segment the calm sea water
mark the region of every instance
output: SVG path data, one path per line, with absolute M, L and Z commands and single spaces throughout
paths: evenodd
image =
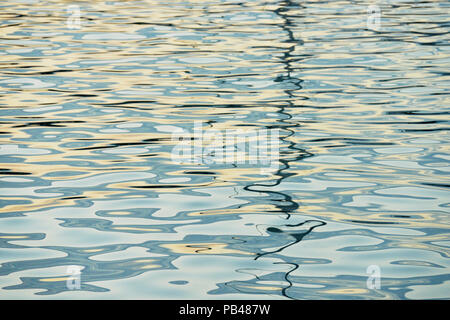
M 450 299 L 449 87 L 449 1 L 259 1 L 208 0 L 170 1 L 83 1 L 9 0 L 0 2 L 0 298 L 92 299 Z M 174 132 L 193 132 L 196 123 L 216 138 L 231 130 L 278 131 L 278 158 L 275 170 L 261 171 L 262 164 L 204 161 L 197 163 L 174 161 L 172 154 L 179 141 L 173 138 Z M 367 11 L 369 4 L 380 8 L 380 23 L 372 29 L 367 21 L 376 21 Z

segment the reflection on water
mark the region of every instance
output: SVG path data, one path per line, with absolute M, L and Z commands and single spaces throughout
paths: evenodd
M 90 298 L 149 299 L 153 298 L 354 299 L 383 299 L 450 298 L 449 228 L 450 194 L 448 190 L 449 156 L 448 130 L 449 98 L 448 1 L 377 1 L 382 13 L 379 31 L 366 28 L 368 1 L 194 1 L 61 1 L 13 0 L 0 3 L 0 115 L 1 119 L 0 168 L 0 298 Z M 279 130 L 279 157 L 277 170 L 264 172 L 257 165 L 226 163 L 175 163 L 170 157 L 176 142 L 171 135 L 178 130 L 191 131 L 196 121 L 220 132 L 234 129 Z M 67 285 L 69 265 L 81 267 L 81 289 L 71 291 Z M 69 28 L 67 22 L 70 4 L 79 6 L 81 28 Z M 367 286 L 369 265 L 380 267 L 381 288 Z

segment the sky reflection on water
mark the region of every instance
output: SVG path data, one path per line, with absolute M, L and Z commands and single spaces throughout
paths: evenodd
M 7 1 L 0 3 L 0 162 L 0 298 L 168 299 L 448 299 L 450 290 L 449 183 L 449 90 L 448 1 L 378 1 L 382 13 L 380 30 L 367 29 L 367 1 L 170 1 Z M 175 163 L 170 155 L 177 143 L 172 137 L 173 132 L 193 132 L 196 121 L 206 130 L 279 130 L 279 158 L 276 171 L 262 171 L 259 163 Z M 82 267 L 80 291 L 67 288 L 67 266 Z M 373 264 L 381 269 L 381 289 L 368 289 L 366 269 Z M 67 7 L 76 4 L 80 10 L 80 29 L 69 29 Z

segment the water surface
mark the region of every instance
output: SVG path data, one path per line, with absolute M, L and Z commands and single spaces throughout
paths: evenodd
M 226 0 L 153 1 L 64 1 L 10 0 L 0 3 L 0 299 L 98 299 L 450 299 L 449 172 L 449 3 L 445 1 L 377 1 L 382 17 L 378 31 L 367 27 L 369 1 L 241 1 Z M 275 171 L 265 171 L 256 163 L 186 163 L 173 161 L 174 132 L 192 132 L 199 121 L 204 130 L 279 130 L 279 160 Z M 82 267 L 80 290 L 71 290 L 67 286 L 68 266 Z M 367 286 L 369 265 L 379 267 L 382 287 L 372 289 Z M 79 6 L 81 28 L 68 28 L 69 5 Z

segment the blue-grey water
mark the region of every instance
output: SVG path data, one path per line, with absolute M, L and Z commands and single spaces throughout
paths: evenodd
M 315 1 L 273 0 L 85 1 L 7 0 L 0 4 L 0 299 L 450 299 L 450 194 L 449 91 L 450 87 L 449 2 L 443 0 Z M 279 157 L 274 170 L 263 170 L 264 164 L 209 161 L 174 161 L 173 152 L 179 142 L 173 133 L 192 132 L 199 122 L 203 131 L 221 135 L 232 130 L 278 131 Z M 379 7 L 379 22 L 367 10 L 371 4 Z M 74 266 L 82 272 L 74 278 Z

